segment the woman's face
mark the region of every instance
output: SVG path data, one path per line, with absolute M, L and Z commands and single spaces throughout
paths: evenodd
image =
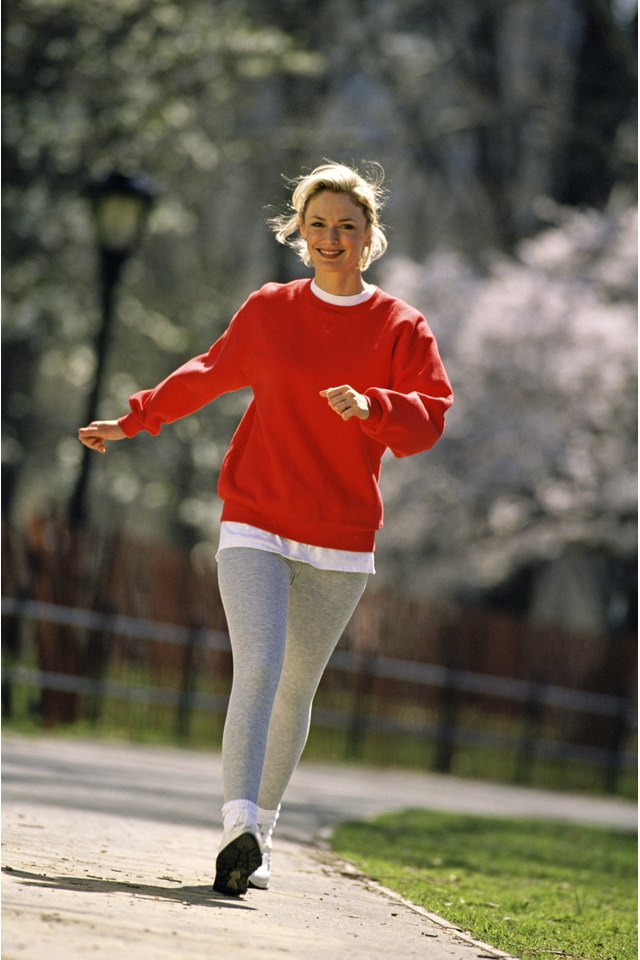
M 338 193 L 326 190 L 314 195 L 308 202 L 303 221 L 300 224 L 300 233 L 306 241 L 309 254 L 317 276 L 323 275 L 346 278 L 351 275 L 360 275 L 360 261 L 363 248 L 370 240 L 371 230 L 361 207 L 346 193 Z

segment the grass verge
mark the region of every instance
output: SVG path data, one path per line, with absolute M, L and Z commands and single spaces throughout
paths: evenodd
M 635 834 L 555 822 L 446 814 L 437 812 L 411 810 L 398 814 L 389 814 L 368 822 L 346 823 L 337 829 L 332 840 L 335 851 L 370 877 L 495 947 L 527 960 L 637 960 L 637 842 Z

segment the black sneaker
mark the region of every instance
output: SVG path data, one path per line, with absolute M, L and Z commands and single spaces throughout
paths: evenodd
M 253 833 L 245 832 L 236 837 L 219 852 L 216 861 L 216 874 L 213 886 L 214 891 L 236 897 L 244 894 L 247 890 L 249 876 L 262 865 L 262 850 L 258 839 Z

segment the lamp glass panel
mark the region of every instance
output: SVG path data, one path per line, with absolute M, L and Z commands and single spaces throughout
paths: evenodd
M 115 251 L 125 251 L 137 241 L 145 211 L 145 203 L 139 198 L 133 195 L 111 194 L 100 198 L 95 208 L 97 229 L 100 242 L 106 248 Z

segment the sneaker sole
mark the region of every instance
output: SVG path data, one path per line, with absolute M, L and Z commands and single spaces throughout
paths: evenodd
M 249 880 L 248 885 L 249 888 L 257 889 L 262 890 L 267 890 L 269 886 L 269 881 L 263 881 Z
M 231 896 L 240 896 L 247 892 L 249 876 L 262 864 L 262 854 L 256 837 L 249 833 L 244 833 L 233 840 L 219 853 L 216 862 L 216 874 L 213 886 L 214 891 Z

